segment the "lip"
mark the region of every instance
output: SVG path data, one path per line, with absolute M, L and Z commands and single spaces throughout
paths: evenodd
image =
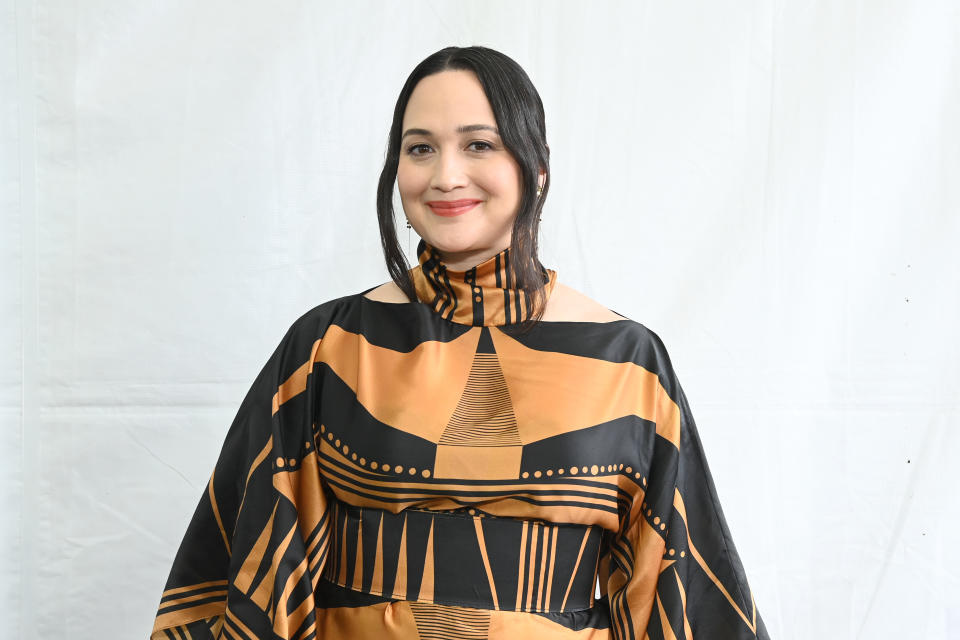
M 473 199 L 459 199 L 461 200 L 443 201 L 430 201 L 426 203 L 435 214 L 445 217 L 455 217 L 466 213 L 482 202 L 481 200 Z

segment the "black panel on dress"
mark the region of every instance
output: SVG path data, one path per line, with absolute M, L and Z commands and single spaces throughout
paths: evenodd
M 596 465 L 600 466 L 623 462 L 639 470 L 648 468 L 650 460 L 646 459 L 656 435 L 656 424 L 632 415 L 615 419 L 595 426 L 557 435 L 524 445 L 521 461 L 521 470 L 532 475 L 539 470 L 555 469 Z M 556 474 L 549 479 L 560 479 Z M 540 481 L 547 480 L 541 476 Z
M 522 526 L 520 521 L 511 522 L 512 527 L 504 526 L 501 522 L 497 522 L 498 527 L 493 525 L 495 519 L 484 517 L 481 521 L 491 569 L 501 605 L 510 608 L 515 604 L 517 597 L 517 576 L 520 559 L 520 547 L 516 542 L 519 537 L 515 532 L 519 532 Z
M 436 443 L 377 421 L 357 399 L 352 389 L 344 382 L 324 363 L 317 363 L 312 374 L 322 378 L 318 415 L 316 414 L 317 428 L 322 425 L 353 452 L 372 460 L 422 469 L 432 469 L 436 456 Z
M 315 591 L 318 605 L 326 609 L 340 607 L 363 607 L 392 601 L 391 599 L 371 594 L 356 591 L 339 586 L 321 577 Z M 269 634 L 257 637 L 271 637 Z
M 434 518 L 435 526 L 434 537 L 435 565 L 444 569 L 435 572 L 435 594 L 442 594 L 446 604 L 460 604 L 464 606 L 475 606 L 478 601 L 488 601 L 492 599 L 488 581 L 479 547 L 471 542 L 477 537 L 473 517 L 467 516 L 437 514 Z
M 676 403 L 679 399 L 679 389 L 669 356 L 662 341 L 656 333 L 636 321 L 626 319 L 610 322 L 539 322 L 529 331 L 523 334 L 517 326 L 505 325 L 496 328 L 530 349 L 574 355 L 618 363 L 632 362 L 657 375 L 666 392 Z
M 593 607 L 579 611 L 559 613 L 541 613 L 537 614 L 567 628 L 576 631 L 589 628 L 594 629 L 610 629 L 609 605 L 608 596 L 604 595 L 600 600 L 595 600 Z
M 433 523 L 433 515 L 426 512 L 414 510 L 406 510 L 407 530 L 407 600 L 416 600 L 420 590 L 424 570 L 428 538 L 430 529 Z
M 347 331 L 363 335 L 365 340 L 369 343 L 396 351 L 407 353 L 427 341 L 449 342 L 461 336 L 473 327 L 467 325 L 463 325 L 443 320 L 428 306 L 420 302 L 410 303 L 389 303 L 372 300 L 359 294 L 344 301 L 343 309 L 333 318 L 332 323 Z

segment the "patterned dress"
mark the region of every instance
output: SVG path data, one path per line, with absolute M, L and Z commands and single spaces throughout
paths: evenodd
M 411 270 L 419 300 L 405 303 L 376 302 L 358 293 L 321 304 L 294 321 L 243 400 L 173 564 L 151 638 L 416 639 L 725 639 L 768 638 L 722 513 L 690 410 L 662 342 L 655 333 L 629 318 L 608 322 L 542 321 L 522 331 L 527 312 L 523 293 L 512 286 L 508 248 L 466 272 L 447 269 L 432 246 L 420 241 L 419 264 Z M 548 296 L 556 282 L 556 271 L 543 270 Z

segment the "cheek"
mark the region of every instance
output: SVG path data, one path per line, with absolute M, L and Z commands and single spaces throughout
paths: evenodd
M 402 200 L 406 201 L 417 197 L 425 191 L 428 181 L 428 176 L 415 165 L 401 160 L 398 165 L 397 176 L 397 186 Z
M 487 190 L 501 198 L 512 203 L 519 202 L 521 187 L 521 175 L 519 165 L 512 161 L 497 164 L 490 167 L 486 177 L 487 186 Z

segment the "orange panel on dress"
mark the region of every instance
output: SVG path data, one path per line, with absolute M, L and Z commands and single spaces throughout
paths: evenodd
M 436 479 L 453 478 L 468 480 L 481 479 L 515 479 L 519 477 L 522 452 L 522 446 L 496 447 L 483 447 L 438 445 L 434 474 Z

